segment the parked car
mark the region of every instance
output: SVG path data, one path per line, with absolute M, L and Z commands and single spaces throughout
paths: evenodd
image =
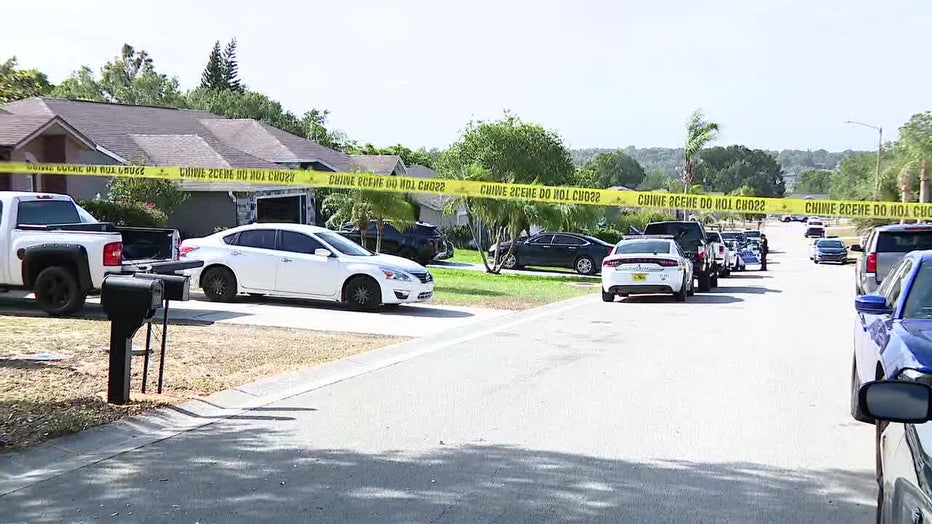
M 744 246 L 747 242 L 748 238 L 744 232 L 738 231 L 723 231 L 720 233 L 724 240 L 732 240 L 738 243 L 739 248 Z
M 913 225 L 896 224 L 873 228 L 864 243 L 851 246 L 851 252 L 860 252 L 864 254 L 857 262 L 855 269 L 856 290 L 857 294 L 873 293 L 883 281 L 884 277 L 894 265 L 901 260 L 906 253 L 915 250 L 921 250 L 932 249 L 932 225 L 913 224 Z
M 716 269 L 715 270 L 718 275 L 722 277 L 728 277 L 731 271 L 729 260 L 731 256 L 729 249 L 720 232 L 716 231 L 707 231 L 707 238 L 712 246 L 713 258 L 715 262 Z
M 825 230 L 823 226 L 819 225 L 807 225 L 804 235 L 805 238 L 821 238 L 825 237 Z
M 781 217 L 781 221 L 786 223 L 791 222 L 805 222 L 808 217 L 797 215 L 784 215 Z
M 746 264 L 740 254 L 741 247 L 736 240 L 727 240 L 726 238 L 725 243 L 728 248 L 728 267 L 729 271 L 746 271 Z
M 342 302 L 355 309 L 372 311 L 381 306 L 427 301 L 433 297 L 433 277 L 425 267 L 405 258 L 382 254 L 377 255 L 334 231 L 319 227 L 299 224 L 253 224 L 229 229 L 203 238 L 185 240 L 180 247 L 183 258 L 203 261 L 205 267 L 190 271 L 193 280 L 211 301 L 228 302 L 241 293 Z
M 878 379 L 892 379 L 932 384 L 932 289 L 932 251 L 918 251 L 907 254 L 890 272 L 875 294 L 859 296 L 855 301 L 857 316 L 854 323 L 854 351 L 851 378 L 851 414 L 856 420 L 877 423 L 877 469 L 880 488 L 878 513 L 887 522 L 901 522 L 897 516 L 909 515 L 924 502 L 928 507 L 928 500 L 919 486 L 924 486 L 929 479 L 927 467 L 916 468 L 916 464 L 925 464 L 928 450 L 932 447 L 932 429 L 917 418 L 912 424 L 887 424 L 883 417 L 878 421 L 873 409 L 866 409 L 862 400 L 870 389 L 860 387 Z M 923 476 L 917 479 L 917 472 Z
M 626 296 L 634 294 L 672 294 L 675 300 L 681 302 L 685 301 L 687 296 L 693 294 L 693 265 L 688 256 L 671 235 L 645 235 L 633 237 L 624 237 L 615 247 L 612 252 L 602 263 L 602 299 L 606 302 L 613 302 L 616 296 Z
M 751 240 L 754 239 L 759 240 L 761 237 L 761 231 L 757 229 L 747 229 L 743 232 L 747 240 Z
M 878 423 L 875 441 L 877 462 L 878 500 L 876 510 L 876 523 L 923 523 L 932 522 L 932 501 L 928 489 L 930 473 L 928 465 L 928 451 L 932 443 L 930 435 L 932 412 L 932 375 L 907 368 L 895 380 L 873 381 L 865 384 L 858 397 L 860 409 Z
M 841 240 L 828 238 L 829 239 L 820 239 L 815 241 L 811 258 L 815 264 L 827 262 L 835 262 L 843 265 L 848 263 L 848 250 L 845 244 Z
M 820 217 L 814 216 L 810 216 L 805 219 L 806 225 L 811 226 L 825 226 L 823 219 Z
M 447 245 L 445 237 L 437 227 L 431 224 L 418 222 L 400 232 L 391 222 L 386 222 L 383 227 L 379 254 L 395 255 L 415 261 L 422 265 L 426 265 L 434 260 L 448 258 L 453 254 L 447 255 Z M 359 230 L 355 225 L 350 224 L 339 231 L 341 235 L 361 245 L 361 238 Z M 377 226 L 375 220 L 369 222 L 366 232 L 367 248 L 374 248 L 377 236 Z
M 50 315 L 57 316 L 74 314 L 82 308 L 88 295 L 98 293 L 106 275 L 145 272 L 170 273 L 193 265 L 178 262 L 179 233 L 172 229 L 121 227 L 98 221 L 66 195 L 25 192 L 0 192 L 0 291 L 19 289 L 33 291 L 41 309 Z
M 582 275 L 591 275 L 598 272 L 604 259 L 613 249 L 613 245 L 594 237 L 566 232 L 542 232 L 515 243 L 513 251 L 503 262 L 503 268 L 516 269 L 525 266 L 556 267 L 573 269 Z M 511 246 L 511 241 L 501 242 L 501 250 L 507 254 Z M 494 256 L 495 245 L 489 250 L 490 256 Z
M 644 233 L 650 235 L 671 235 L 692 262 L 694 275 L 697 281 L 699 291 L 705 292 L 718 285 L 718 275 L 716 271 L 711 245 L 708 241 L 705 229 L 701 222 L 691 221 L 666 221 L 649 223 L 645 228 Z

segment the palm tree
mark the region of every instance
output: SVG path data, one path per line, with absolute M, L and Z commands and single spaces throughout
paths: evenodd
M 717 123 L 706 121 L 702 109 L 697 109 L 691 115 L 687 123 L 687 137 L 684 149 L 685 157 L 685 163 L 682 177 L 684 192 L 695 184 L 695 169 L 698 163 L 698 154 L 706 145 L 717 138 L 719 127 Z
M 406 199 L 404 194 L 392 192 L 362 191 L 361 199 L 366 202 L 372 217 L 376 223 L 376 239 L 375 252 L 379 254 L 381 247 L 381 241 L 386 219 L 392 221 L 398 229 L 402 230 L 414 223 L 416 219 L 414 206 Z
M 335 191 L 327 195 L 322 204 L 323 208 L 332 212 L 325 225 L 333 229 L 340 229 L 345 223 L 352 223 L 359 229 L 361 246 L 366 247 L 366 234 L 369 222 L 373 217 L 373 213 L 369 203 L 363 196 L 363 190 L 354 189 L 346 191 Z

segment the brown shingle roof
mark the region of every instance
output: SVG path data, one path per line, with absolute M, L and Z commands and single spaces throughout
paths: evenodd
M 232 167 L 226 160 L 201 137 L 197 135 L 141 135 L 135 134 L 129 136 L 156 165 L 171 166 L 217 168 L 228 168 Z
M 82 101 L 45 97 L 37 97 L 13 102 L 4 106 L 3 110 L 17 115 L 36 116 L 60 116 L 96 143 L 131 162 L 166 165 L 151 156 L 132 136 L 137 135 L 197 135 L 211 149 L 221 156 L 230 167 L 269 168 L 281 156 L 258 148 L 253 152 L 270 154 L 266 158 L 236 146 L 248 145 L 262 137 L 261 130 L 273 137 L 295 156 L 306 156 L 308 150 L 318 151 L 321 160 L 333 159 L 348 169 L 351 165 L 349 157 L 308 140 L 251 120 L 229 120 L 205 111 L 147 106 L 139 106 Z M 231 124 L 232 132 L 225 131 L 225 124 L 211 123 L 209 127 L 203 123 L 208 121 L 243 122 L 247 124 Z M 181 161 L 183 151 L 176 149 L 173 159 Z M 195 161 L 187 160 L 180 165 L 190 165 Z M 237 131 L 245 133 L 242 137 L 237 137 Z M 215 134 L 216 128 L 224 128 Z
M 427 179 L 435 178 L 437 175 L 436 171 L 428 167 L 415 164 L 413 164 L 406 167 L 407 176 L 411 177 Z
M 0 113 L 0 146 L 15 146 L 50 122 L 53 117 L 47 115 L 43 116 L 19 115 Z

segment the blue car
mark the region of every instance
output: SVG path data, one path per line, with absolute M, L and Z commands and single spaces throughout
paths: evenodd
M 876 424 L 876 449 L 878 492 L 878 522 L 916 522 L 910 515 L 925 515 L 923 522 L 932 522 L 932 472 L 929 455 L 932 451 L 932 422 L 904 423 L 874 420 L 859 397 L 862 384 L 882 379 L 921 382 L 932 385 L 932 250 L 910 252 L 892 269 L 875 294 L 859 296 L 854 303 L 857 314 L 854 330 L 854 359 L 851 382 L 851 413 L 856 420 Z
M 835 239 L 818 239 L 815 244 L 813 255 L 813 262 L 816 264 L 831 262 L 838 263 L 843 265 L 848 263 L 848 251 L 846 245 L 841 240 Z

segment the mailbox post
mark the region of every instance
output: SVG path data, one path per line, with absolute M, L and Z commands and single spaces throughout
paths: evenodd
M 161 280 L 163 287 L 163 297 L 164 302 L 163 309 L 162 327 L 160 339 L 161 345 L 157 387 L 157 393 L 162 394 L 165 357 L 167 343 L 169 303 L 171 301 L 189 301 L 190 277 L 183 275 L 171 275 L 144 273 L 135 275 L 137 278 Z M 152 325 L 151 319 L 147 326 L 143 376 L 141 389 L 142 393 L 146 392 L 151 343 Z
M 132 338 L 145 321 L 151 318 L 163 301 L 163 285 L 161 280 L 151 279 L 140 279 L 130 276 L 110 275 L 105 278 L 101 288 L 101 303 L 111 323 L 108 386 L 108 402 L 116 404 L 125 404 L 129 402 L 130 374 L 132 351 Z

